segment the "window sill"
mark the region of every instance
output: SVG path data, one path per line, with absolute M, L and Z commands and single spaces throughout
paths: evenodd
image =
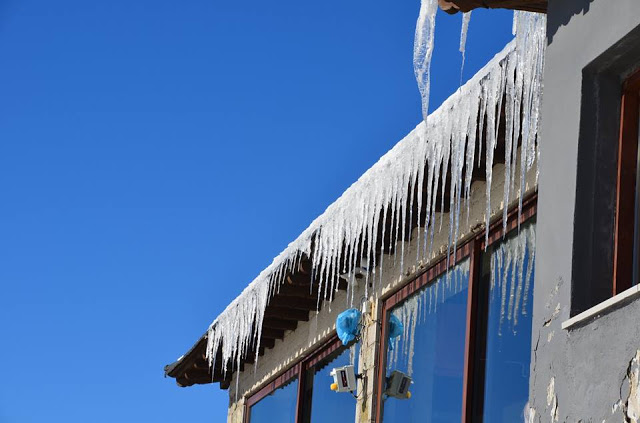
M 597 305 L 592 307 L 581 313 L 563 322 L 561 326 L 563 330 L 571 330 L 580 326 L 603 315 L 615 310 L 619 308 L 640 296 L 640 285 L 636 285 L 624 291 Z

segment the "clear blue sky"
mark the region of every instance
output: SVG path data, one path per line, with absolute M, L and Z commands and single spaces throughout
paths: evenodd
M 242 2 L 210 0 L 172 1 L 0 0 L 0 364 L 0 422 L 225 422 L 228 398 L 216 385 L 183 389 L 163 377 L 163 366 L 184 353 L 204 331 L 209 323 L 270 261 L 357 178 L 420 121 L 420 103 L 412 69 L 412 46 L 419 1 L 326 0 L 319 2 L 249 0 Z M 458 87 L 460 60 L 458 49 L 460 16 L 439 15 L 433 66 L 432 109 Z M 470 76 L 510 39 L 511 13 L 478 11 L 471 20 L 465 76 Z

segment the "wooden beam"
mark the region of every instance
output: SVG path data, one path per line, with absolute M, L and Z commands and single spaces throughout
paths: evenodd
M 313 286 L 311 290 L 309 285 L 305 286 L 283 285 L 280 290 L 276 295 L 280 296 L 302 298 L 313 299 L 317 299 L 317 286 Z
M 220 381 L 220 388 L 224 390 L 226 390 L 230 387 L 231 381 L 231 376 L 228 377 L 230 378 Z
M 297 326 L 297 321 L 286 320 L 282 319 L 270 318 L 265 318 L 263 325 L 263 332 L 265 329 L 270 330 L 274 329 L 277 330 L 295 330 Z
M 303 310 L 307 311 L 316 310 L 316 306 L 317 304 L 316 299 L 295 298 L 289 297 L 284 297 L 277 295 L 271 299 L 270 304 L 272 306 L 289 308 L 299 310 Z
M 201 360 L 197 361 L 193 364 L 193 368 L 197 370 L 204 370 L 208 372 L 209 372 L 210 368 L 209 363 L 206 361 L 199 361 Z
M 462 423 L 471 423 L 473 420 L 474 394 L 476 371 L 474 367 L 477 361 L 476 356 L 476 343 L 478 328 L 477 328 L 480 285 L 481 247 L 480 240 L 471 241 L 472 245 L 472 250 L 470 256 L 467 302 L 464 363 L 463 378 L 463 388 Z
M 501 8 L 515 10 L 520 10 L 543 13 L 546 13 L 547 7 L 547 0 L 439 0 L 439 4 L 441 9 L 450 14 L 457 13 L 458 11 L 467 12 L 477 8 Z
M 346 291 L 348 288 L 348 282 L 346 279 L 342 278 L 340 278 L 337 285 L 337 289 L 339 290 Z
M 303 321 L 309 321 L 309 312 L 304 310 L 298 310 L 285 307 L 278 307 L 269 305 L 265 310 L 264 318 L 268 317 L 279 318 L 288 320 Z
M 311 279 L 310 274 L 300 273 L 293 273 L 295 274 L 290 274 L 286 276 L 286 283 L 289 285 L 294 285 L 309 286 L 311 282 Z
M 307 274 L 311 274 L 312 264 L 311 260 L 307 258 L 303 258 L 300 262 L 298 270 L 302 273 Z
M 260 346 L 261 344 L 261 346 L 259 355 L 263 355 L 265 351 L 265 348 L 272 349 L 275 345 L 275 341 L 274 339 L 266 338 L 261 338 Z
M 209 384 L 212 380 L 212 375 L 206 372 L 195 370 L 191 370 L 183 374 L 182 378 L 186 381 L 197 383 L 203 383 L 198 381 L 207 380 Z

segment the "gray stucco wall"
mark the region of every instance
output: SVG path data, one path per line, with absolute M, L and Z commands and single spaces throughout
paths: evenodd
M 640 55 L 627 54 L 624 66 L 605 70 L 606 63 L 620 58 L 624 51 L 610 51 L 621 40 L 631 41 L 631 46 L 640 44 L 633 31 L 640 23 L 640 0 L 550 0 L 548 15 L 548 46 L 545 66 L 539 189 L 531 390 L 530 401 L 535 414 L 529 421 L 554 422 L 638 422 L 637 360 L 633 360 L 640 348 L 640 304 L 634 299 L 573 328 L 562 329 L 561 324 L 577 312 L 584 310 L 589 299 L 580 294 L 603 295 L 592 287 L 606 286 L 608 272 L 605 263 L 609 252 L 598 243 L 601 236 L 610 236 L 610 229 L 598 222 L 599 214 L 611 209 L 611 204 L 601 198 L 610 195 L 610 189 L 587 172 L 579 173 L 579 156 L 581 169 L 585 170 L 585 145 L 591 137 L 604 154 L 617 148 L 609 139 L 617 139 L 617 129 L 610 118 L 598 119 L 598 107 L 607 106 L 611 113 L 617 113 L 620 78 L 625 71 L 622 67 L 640 64 Z M 606 78 L 594 85 L 584 84 L 585 69 L 603 73 Z M 596 167 L 605 174 L 610 173 L 608 159 L 595 157 Z M 617 104 L 602 103 L 607 95 L 615 97 Z M 600 202 L 600 212 L 588 200 L 589 196 Z M 595 98 L 594 105 L 587 104 Z

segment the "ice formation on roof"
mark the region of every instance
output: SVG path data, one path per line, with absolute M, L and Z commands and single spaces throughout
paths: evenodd
M 465 13 L 463 13 L 462 16 L 461 32 L 459 50 L 462 55 L 461 67 L 460 74 L 460 83 L 462 84 L 464 65 L 465 63 L 466 45 L 469 24 L 471 16 L 471 11 Z
M 424 120 L 427 121 L 430 92 L 430 67 L 434 44 L 435 19 L 438 8 L 438 0 L 421 0 L 421 6 L 419 15 L 416 26 L 414 45 L 414 52 L 413 63 L 415 76 L 417 81 L 422 100 L 422 111 Z
M 480 165 L 481 150 L 476 152 L 476 143 L 486 151 L 486 225 L 489 227 L 492 174 L 500 113 L 504 104 L 506 119 L 506 141 L 504 206 L 508 204 L 513 192 L 524 193 L 525 174 L 536 162 L 538 143 L 537 134 L 545 40 L 545 16 L 517 11 L 513 18 L 517 24 L 516 38 L 479 72 L 376 163 L 277 257 L 219 316 L 207 330 L 207 358 L 212 368 L 218 362 L 224 372 L 230 371 L 230 362 L 237 366 L 249 350 L 259 351 L 264 311 L 270 299 L 280 288 L 287 273 L 296 270 L 303 258 L 312 258 L 312 283 L 318 284 L 318 302 L 332 300 L 341 274 L 346 274 L 365 261 L 375 277 L 377 263 L 376 246 L 385 239 L 392 246 L 400 245 L 394 250 L 402 269 L 404 265 L 404 242 L 407 238 L 407 223 L 414 220 L 412 213 L 417 209 L 418 234 L 412 242 L 418 242 L 417 259 L 430 257 L 434 232 L 442 227 L 442 214 L 436 222 L 438 204 L 444 204 L 447 175 L 450 175 L 448 245 L 457 246 L 462 204 L 468 205 L 473 168 Z M 436 0 L 423 0 L 416 36 L 418 78 L 422 91 L 428 93 L 428 60 L 431 50 Z M 516 153 L 521 138 L 521 165 L 516 179 Z M 423 111 L 428 110 L 428 99 L 423 102 Z M 388 234 L 384 222 L 391 222 Z
M 502 333 L 503 326 L 506 318 L 510 328 L 514 333 L 516 332 L 520 315 L 526 315 L 531 283 L 533 275 L 535 259 L 535 225 L 527 224 L 518 235 L 503 242 L 491 253 L 490 272 L 490 294 L 493 300 L 497 295 L 500 301 L 499 334 Z

